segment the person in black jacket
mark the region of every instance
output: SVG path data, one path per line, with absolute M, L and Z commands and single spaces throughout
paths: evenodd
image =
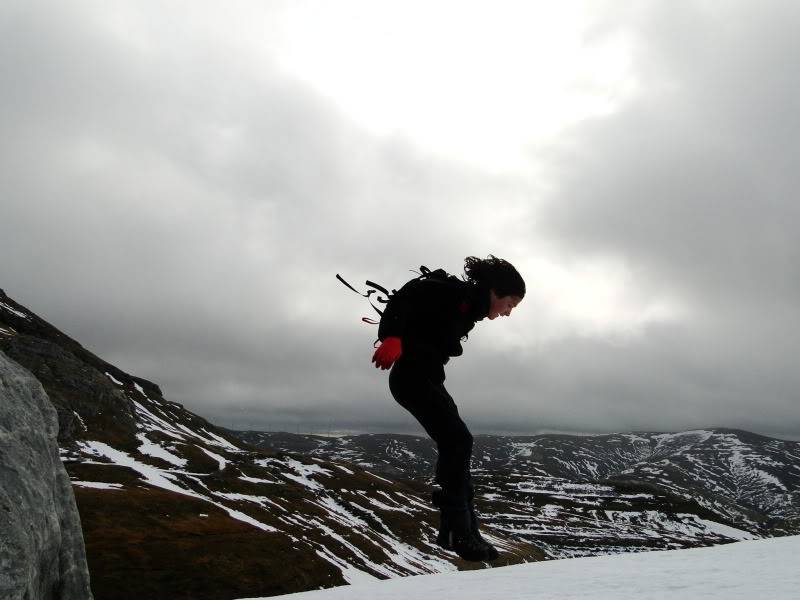
M 389 380 L 390 391 L 397 402 L 414 416 L 437 445 L 438 455 L 435 480 L 442 489 L 433 492 L 432 501 L 442 511 L 437 544 L 468 560 L 481 561 L 495 560 L 499 553 L 480 535 L 473 502 L 474 493 L 470 472 L 473 437 L 458 413 L 457 406 L 444 386 L 445 377 L 444 366 L 450 358 L 463 354 L 462 342 L 478 321 L 510 315 L 525 296 L 525 282 L 515 268 L 508 262 L 490 255 L 486 260 L 467 256 L 464 267 L 465 279 L 449 276 L 435 277 L 431 275 L 409 281 L 392 296 L 381 317 L 378 336 L 381 343 L 371 358 L 377 368 L 391 369 Z

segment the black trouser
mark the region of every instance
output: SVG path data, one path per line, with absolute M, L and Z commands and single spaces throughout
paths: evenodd
M 404 355 L 393 365 L 389 378 L 390 390 L 396 401 L 414 416 L 437 445 L 438 457 L 436 468 L 436 481 L 449 498 L 465 502 L 472 498 L 470 465 L 473 443 L 473 437 L 459 415 L 457 407 L 444 385 L 445 376 L 442 364 Z

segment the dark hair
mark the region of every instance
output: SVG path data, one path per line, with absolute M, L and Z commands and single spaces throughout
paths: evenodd
M 468 280 L 483 286 L 493 289 L 498 297 L 515 296 L 524 297 L 526 290 L 524 280 L 512 264 L 490 254 L 485 260 L 472 256 L 465 258 L 464 272 Z

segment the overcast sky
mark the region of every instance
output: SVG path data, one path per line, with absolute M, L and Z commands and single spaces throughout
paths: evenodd
M 397 289 L 422 265 L 461 274 L 465 256 L 494 254 L 512 262 L 527 281 L 528 296 L 511 317 L 479 323 L 465 344 L 465 354 L 447 365 L 447 386 L 473 432 L 680 430 L 723 425 L 800 439 L 800 249 L 798 245 L 800 170 L 800 3 L 772 1 L 454 2 L 258 1 L 1 1 L 0 13 L 0 288 L 102 357 L 130 373 L 159 383 L 166 396 L 222 426 L 257 429 L 423 432 L 388 392 L 387 374 L 369 364 L 377 329 L 359 321 L 373 309 L 334 278 L 337 272 L 359 287 L 367 278 Z

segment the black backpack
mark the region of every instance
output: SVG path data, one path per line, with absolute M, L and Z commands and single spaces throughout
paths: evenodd
M 337 273 L 336 278 L 353 291 L 369 300 L 370 304 L 377 313 L 382 317 L 383 311 L 376 306 L 372 301 L 371 296 L 376 293 L 375 299 L 379 304 L 386 305 L 398 291 L 394 289 L 390 292 L 384 287 L 369 280 L 365 282 L 368 289 L 366 293 L 362 293 L 357 290 L 347 282 Z M 421 266 L 417 277 L 411 280 L 435 279 L 440 280 L 454 280 L 461 281 L 457 276 L 451 275 L 441 268 L 432 271 L 424 265 Z M 362 317 L 362 321 L 366 323 L 376 325 L 380 323 L 380 320 L 376 320 L 366 317 Z

